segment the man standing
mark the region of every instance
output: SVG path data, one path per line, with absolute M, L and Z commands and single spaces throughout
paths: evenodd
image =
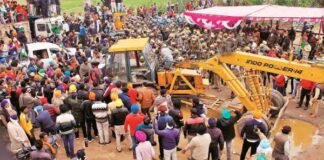
M 209 134 L 205 131 L 207 131 L 205 124 L 199 124 L 197 127 L 197 131 L 198 135 L 193 138 L 192 139 L 182 152 L 185 154 L 187 150 L 192 150 L 192 158 L 196 160 L 207 160 L 208 158 L 209 146 L 211 142 L 211 138 Z
M 181 132 L 181 128 L 182 128 L 184 124 L 183 119 L 183 114 L 181 110 L 181 101 L 178 99 L 177 99 L 173 102 L 174 108 L 172 109 L 170 109 L 168 114 L 172 117 L 175 123 L 175 128 L 179 129 L 180 133 Z M 182 149 L 178 147 L 177 150 L 178 151 L 179 151 Z
M 251 147 L 250 155 L 252 156 L 252 155 L 256 154 L 256 151 L 261 139 L 260 138 L 257 133 L 258 129 L 264 134 L 266 134 L 266 126 L 263 124 L 262 119 L 262 112 L 258 110 L 254 111 L 253 112 L 253 119 L 250 120 L 246 122 L 240 134 L 244 139 L 240 160 L 245 160 L 246 154 L 250 147 Z
M 233 117 L 228 109 L 224 109 L 221 113 L 221 117 L 217 122 L 217 127 L 222 131 L 224 138 L 225 143 L 226 141 L 227 159 L 228 160 L 232 160 L 232 141 L 235 137 L 235 131 L 234 126 L 237 121 L 241 118 L 241 114 L 239 111 L 235 111 L 233 112 L 237 115 Z
M 160 95 L 155 98 L 153 105 L 154 109 L 154 113 L 157 113 L 157 110 L 159 106 L 163 105 L 167 106 L 167 112 L 170 111 L 168 110 L 173 108 L 173 103 L 170 95 L 168 94 L 167 93 L 167 89 L 163 88 L 165 89 L 161 89 L 160 91 Z
M 317 117 L 318 113 L 318 109 L 321 103 L 323 95 L 324 87 L 324 83 L 320 84 L 317 84 L 313 90 L 312 93 L 312 98 L 311 102 L 312 102 L 311 108 L 311 112 L 310 114 L 312 118 L 313 118 Z
M 45 18 L 49 17 L 49 9 L 48 11 L 49 7 L 49 1 L 47 0 L 40 0 L 41 9 L 43 18 Z
M 68 113 L 69 109 L 67 105 L 63 104 L 60 106 L 61 115 L 58 116 L 56 120 L 56 124 L 63 140 L 66 154 L 67 157 L 72 158 L 74 157 L 74 128 L 76 125 L 75 119 L 74 118 L 72 114 Z
M 92 111 L 92 107 L 93 101 L 89 100 L 86 100 L 81 104 L 81 108 L 83 111 L 86 124 L 87 136 L 89 142 L 91 142 L 93 139 L 91 135 L 91 128 L 93 128 L 95 136 L 98 136 L 98 132 L 96 124 L 95 117 Z M 95 99 L 95 94 L 92 92 L 90 92 L 89 95 L 89 99 Z
M 306 95 L 306 101 L 305 105 L 304 110 L 307 110 L 309 105 L 310 97 L 311 90 L 314 88 L 315 84 L 314 82 L 307 80 L 303 80 L 305 79 L 301 80 L 299 85 L 301 86 L 302 90 L 301 89 L 301 94 L 299 104 L 296 108 L 298 108 L 302 107 L 303 102 Z
M 81 126 L 83 134 L 84 138 L 86 138 L 87 137 L 85 124 L 84 115 L 82 110 L 80 106 L 81 106 L 82 100 L 77 98 L 77 88 L 75 84 L 71 84 L 69 87 L 69 94 L 68 96 L 63 102 L 68 105 L 71 110 L 71 112 L 75 119 L 76 123 L 76 127 L 75 134 L 76 138 L 79 138 L 79 129 Z
M 153 103 L 155 99 L 154 93 L 153 93 L 152 89 L 148 88 L 148 83 L 144 82 L 142 87 L 139 92 L 139 101 L 141 105 L 141 112 L 145 115 L 146 115 L 150 118 L 151 118 L 150 111 L 149 111 L 152 106 Z
M 27 136 L 22 128 L 19 124 L 18 120 L 18 116 L 15 114 L 14 114 L 9 117 L 9 121 L 7 125 L 7 128 L 9 137 L 11 144 L 11 150 L 14 154 L 18 152 L 18 150 L 22 148 L 23 147 L 27 147 L 31 146 Z
M 274 139 L 274 143 L 275 143 L 274 149 L 272 153 L 272 157 L 276 160 L 289 160 L 290 154 L 290 147 L 291 139 L 289 135 L 291 131 L 291 127 L 289 126 L 284 126 L 281 131 L 281 133 L 277 134 Z
M 108 111 L 108 105 L 100 101 L 101 99 L 101 97 L 96 95 L 90 99 L 90 100 L 95 102 L 92 104 L 92 110 L 96 120 L 96 124 L 98 129 L 99 135 L 99 144 L 105 145 L 110 143 L 109 130 Z M 93 99 L 94 98 L 96 99 Z
M 125 107 L 129 110 L 131 109 L 132 104 L 129 96 L 128 95 L 128 88 L 124 87 L 122 89 L 122 93 L 118 94 L 119 97 L 122 101 Z
M 184 137 L 188 139 L 188 142 L 190 142 L 192 138 L 196 136 L 197 132 L 197 127 L 199 124 L 203 124 L 204 123 L 204 119 L 203 118 L 198 116 L 197 110 L 194 108 L 192 108 L 191 111 L 191 117 L 186 121 L 183 129 L 184 135 Z
M 209 118 L 208 123 L 209 127 L 207 128 L 207 132 L 210 134 L 211 138 L 211 142 L 209 148 L 209 152 L 208 156 L 209 158 L 211 154 L 211 159 L 214 160 L 220 160 L 222 151 L 223 151 L 224 145 L 224 140 L 222 132 L 219 128 L 216 127 L 216 119 L 214 118 Z M 219 149 L 218 147 L 219 145 Z
M 116 138 L 117 151 L 120 152 L 122 151 L 121 140 L 121 136 L 125 134 L 130 141 L 128 142 L 131 143 L 131 138 L 129 134 L 126 135 L 124 128 L 125 119 L 129 112 L 124 106 L 121 100 L 115 102 L 116 108 L 112 109 L 111 114 L 111 127 L 113 127 L 115 132 Z
M 173 121 L 172 117 L 166 113 L 167 109 L 167 107 L 168 106 L 162 105 L 158 107 L 159 114 L 157 118 L 158 122 L 157 120 L 158 125 L 157 123 L 158 130 L 163 130 L 167 127 L 167 123 L 171 121 Z M 160 154 L 160 159 L 163 159 L 164 157 L 164 149 L 162 143 L 163 145 L 164 138 L 163 138 L 164 136 L 157 134 L 159 135 L 158 138 Z M 170 150 L 170 148 L 166 149 L 169 150 Z
M 136 128 L 139 124 L 143 122 L 144 118 L 144 115 L 139 113 L 139 106 L 137 104 L 133 104 L 131 107 L 131 113 L 127 115 L 125 121 L 124 125 L 124 129 L 126 133 L 130 133 L 130 134 L 132 138 L 132 142 L 133 158 L 136 158 L 136 151 L 135 153 L 136 141 L 135 134 Z
M 158 135 L 158 136 L 162 138 L 162 144 L 158 144 L 163 148 L 164 159 L 167 160 L 177 160 L 177 144 L 179 143 L 180 137 L 180 133 L 179 129 L 175 128 L 175 124 L 173 120 L 172 119 L 167 122 L 165 129 L 161 130 L 159 130 L 156 122 L 155 120 L 154 127 L 155 131 Z

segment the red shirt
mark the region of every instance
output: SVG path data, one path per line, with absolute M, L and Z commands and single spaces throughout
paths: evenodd
M 316 83 L 308 80 L 302 80 L 300 81 L 300 85 L 303 89 L 310 90 L 311 90 L 315 87 Z
M 131 103 L 133 104 L 137 103 L 137 101 L 138 91 L 135 89 L 132 88 L 128 90 L 128 95 L 130 98 Z
M 135 114 L 131 113 L 127 115 L 125 120 L 124 127 L 125 131 L 128 132 L 128 128 L 129 126 L 131 136 L 134 136 L 135 135 L 136 127 L 143 122 L 145 116 L 141 113 L 142 114 Z
M 174 16 L 174 12 L 173 9 L 170 9 L 169 12 L 169 16 L 172 17 Z
M 284 75 L 280 75 L 274 78 L 274 79 L 276 83 L 276 85 L 280 87 L 284 87 L 285 85 L 285 79 Z

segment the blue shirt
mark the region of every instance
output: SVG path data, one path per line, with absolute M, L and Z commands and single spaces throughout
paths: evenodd
M 84 26 L 80 26 L 80 30 L 79 34 L 80 36 L 84 36 L 88 33 L 86 33 L 86 28 Z

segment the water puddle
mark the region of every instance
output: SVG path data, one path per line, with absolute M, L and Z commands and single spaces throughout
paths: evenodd
M 276 127 L 273 132 L 272 137 L 281 132 L 281 128 L 286 125 L 287 125 L 291 126 L 292 130 L 291 135 L 292 141 L 292 156 L 294 157 L 298 155 L 307 149 L 307 148 L 317 144 L 320 140 L 322 137 L 318 135 L 318 128 L 310 123 L 300 120 L 283 118 L 285 119 L 281 119 Z M 241 151 L 242 143 L 242 138 L 238 136 L 239 134 L 237 133 L 233 143 L 233 150 L 234 156 L 236 159 L 239 155 Z M 189 106 L 184 105 L 182 107 L 182 111 L 184 116 L 184 120 L 190 117 L 190 111 L 191 107 Z M 208 112 L 207 117 L 213 117 L 217 118 L 221 115 L 217 109 L 208 109 Z
M 279 121 L 278 126 L 275 128 L 272 136 L 275 136 L 276 133 L 280 133 L 283 126 L 287 125 L 291 126 L 292 130 L 291 135 L 293 142 L 292 148 L 292 152 L 293 156 L 295 156 L 307 149 L 306 148 L 316 144 L 319 142 L 320 136 L 317 135 L 318 131 L 317 127 L 311 124 L 301 120 L 293 119 L 282 119 L 280 120 Z

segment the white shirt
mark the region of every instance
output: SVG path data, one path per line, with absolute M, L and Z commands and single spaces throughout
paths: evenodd
M 190 149 L 192 150 L 192 156 L 194 159 L 201 160 L 208 159 L 209 146 L 211 142 L 211 136 L 207 133 L 206 133 L 202 135 L 196 134 L 198 135 L 194 137 L 186 147 L 185 149 L 187 150 Z
M 62 26 L 63 31 L 68 32 L 69 32 L 69 25 L 66 23 L 65 22 Z

